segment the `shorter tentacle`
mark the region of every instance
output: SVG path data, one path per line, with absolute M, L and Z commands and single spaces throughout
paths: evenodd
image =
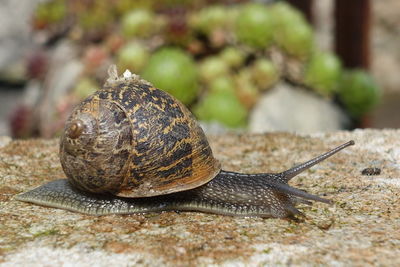
M 273 181 L 269 183 L 271 187 L 272 187 L 278 191 L 284 193 L 302 198 L 321 202 L 328 204 L 332 204 L 332 201 L 312 194 L 310 194 L 304 191 L 297 189 L 286 184 L 281 183 Z
M 300 198 L 295 196 L 291 196 L 290 198 L 293 203 L 295 204 L 299 204 L 312 205 L 312 202 L 308 200 Z

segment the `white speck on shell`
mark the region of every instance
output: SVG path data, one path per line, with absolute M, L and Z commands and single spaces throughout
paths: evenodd
M 132 76 L 132 74 L 128 69 L 124 71 L 126 72 L 123 73 L 123 77 L 126 78 L 131 78 Z
M 150 86 L 153 86 L 148 81 L 141 79 L 139 75 L 135 74 L 128 70 L 125 70 L 125 71 L 122 76 L 119 76 L 118 74 L 116 65 L 111 65 L 108 70 L 108 74 L 109 76 L 106 82 L 106 84 L 110 85 L 111 86 L 117 83 L 126 82 L 137 84 L 141 83 L 142 84 L 146 84 Z

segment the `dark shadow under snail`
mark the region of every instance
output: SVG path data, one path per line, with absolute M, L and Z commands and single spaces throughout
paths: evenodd
M 17 200 L 94 215 L 142 213 L 172 210 L 181 211 L 198 211 L 229 215 L 271 217 L 284 218 L 302 214 L 294 206 L 299 203 L 311 204 L 310 200 L 327 203 L 331 201 L 289 186 L 288 181 L 295 176 L 348 146 L 353 145 L 355 141 L 350 141 L 324 154 L 281 173 L 243 174 L 221 170 L 219 162 L 214 158 L 205 135 L 192 115 L 179 101 L 136 76 L 126 72 L 123 77 L 118 77 L 114 65 L 110 70 L 110 76 L 103 88 L 90 96 L 77 106 L 66 123 L 65 130 L 60 142 L 60 158 L 63 169 L 68 179 L 55 180 L 30 191 L 16 196 Z

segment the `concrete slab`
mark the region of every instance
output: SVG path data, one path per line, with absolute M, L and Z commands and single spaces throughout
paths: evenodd
M 322 203 L 300 207 L 307 217 L 301 222 L 278 219 L 240 218 L 192 212 L 103 216 L 95 217 L 23 203 L 12 199 L 15 194 L 31 189 L 48 181 L 64 176 L 58 160 L 58 140 L 41 140 L 11 141 L 8 137 L 0 138 L 0 266 L 58 266 L 63 265 L 84 266 L 137 265 L 196 266 L 200 265 L 243 266 L 267 265 L 276 266 L 314 266 L 319 265 L 342 266 L 400 266 L 400 240 L 400 130 L 357 130 L 352 132 L 343 131 L 327 134 L 298 135 L 283 133 L 256 135 L 223 135 L 209 138 L 215 154 L 225 169 L 244 172 L 279 172 L 353 138 L 357 144 L 295 178 L 290 184 L 333 200 L 335 204 L 330 206 Z M 361 175 L 362 170 L 370 167 L 381 168 L 381 174 L 376 176 Z

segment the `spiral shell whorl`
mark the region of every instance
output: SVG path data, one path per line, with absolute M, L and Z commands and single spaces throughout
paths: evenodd
M 75 109 L 66 123 L 64 134 L 62 135 L 60 145 L 60 157 L 62 166 L 67 176 L 74 185 L 79 188 L 90 192 L 99 193 L 114 193 L 118 191 L 127 172 L 132 136 L 130 125 L 124 111 L 119 108 L 116 104 L 108 101 L 101 100 L 94 96 L 88 98 L 84 101 Z

